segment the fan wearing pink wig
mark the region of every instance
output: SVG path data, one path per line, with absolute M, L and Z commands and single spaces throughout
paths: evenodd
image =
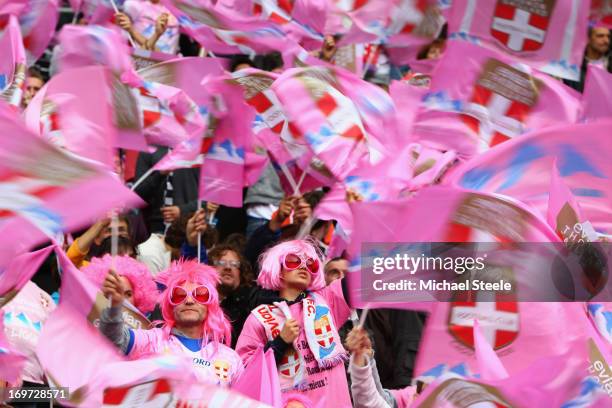
M 350 309 L 343 295 L 340 279 L 326 286 L 321 259 L 318 251 L 310 240 L 293 240 L 280 243 L 261 255 L 261 269 L 257 283 L 265 289 L 278 291 L 277 301 L 259 306 L 252 310 L 239 337 L 236 349 L 247 365 L 256 350 L 263 345 L 265 349 L 273 348 L 282 390 L 284 394 L 299 392 L 312 401 L 312 405 L 339 408 L 352 407 L 343 363 L 348 357 L 341 343 L 337 330 L 349 317 Z
M 191 357 L 195 374 L 202 381 L 228 387 L 240 376 L 243 370 L 243 364 L 237 353 L 226 345 L 231 341 L 230 324 L 220 307 L 217 290 L 218 274 L 215 268 L 193 261 L 175 261 L 163 274 L 166 288 L 159 297 L 164 322 L 162 326 L 149 330 L 134 330 L 126 328 L 121 318 L 119 307 L 123 301 L 125 294 L 118 275 L 111 271 L 104 283 L 103 290 L 104 294 L 111 297 L 111 307 L 104 310 L 100 320 L 100 331 L 124 352 L 128 356 L 135 359 L 165 353 Z
M 153 311 L 155 307 L 159 293 L 156 285 L 146 265 L 128 256 L 118 256 L 115 260 L 115 268 L 124 291 L 124 295 L 125 299 L 136 307 L 139 311 L 145 315 Z M 91 280 L 100 285 L 104 282 L 108 273 L 112 266 L 112 256 L 108 254 L 101 258 L 92 258 L 89 264 L 88 264 L 81 269 Z

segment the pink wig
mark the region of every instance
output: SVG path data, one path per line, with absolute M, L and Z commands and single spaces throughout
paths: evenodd
M 295 253 L 315 259 L 319 260 L 319 270 L 312 277 L 308 290 L 314 291 L 322 289 L 326 286 L 324 277 L 322 260 L 316 245 L 309 239 L 303 240 L 294 240 L 282 242 L 271 248 L 261 255 L 260 260 L 261 270 L 258 277 L 258 284 L 265 289 L 274 290 L 280 290 L 282 286 L 281 277 L 281 273 L 283 268 L 282 264 L 285 256 L 290 253 Z
M 231 326 L 227 318 L 220 307 L 218 293 L 216 289 L 219 279 L 218 273 L 216 269 L 212 267 L 193 260 L 179 260 L 172 263 L 168 269 L 162 272 L 162 282 L 166 287 L 160 298 L 162 314 L 164 321 L 164 328 L 168 336 L 171 330 L 175 325 L 173 310 L 174 306 L 170 302 L 170 297 L 172 288 L 185 282 L 189 282 L 206 285 L 209 288 L 211 300 L 207 307 L 207 316 L 203 323 L 203 327 L 204 339 L 211 340 L 216 343 L 224 343 L 229 345 L 231 341 Z
M 159 292 L 151 274 L 146 265 L 128 256 L 117 256 L 115 260 L 115 269 L 118 275 L 125 277 L 130 283 L 133 289 L 134 306 L 143 313 L 149 313 L 154 309 L 159 296 Z M 90 263 L 81 270 L 88 275 L 93 281 L 100 285 L 103 283 L 112 265 L 112 256 L 108 254 L 101 258 L 92 258 Z
M 282 406 L 285 407 L 291 402 L 299 402 L 306 408 L 310 408 L 313 406 L 312 403 L 309 398 L 304 395 L 305 394 L 295 391 L 297 392 L 291 392 L 283 394 L 283 402 Z

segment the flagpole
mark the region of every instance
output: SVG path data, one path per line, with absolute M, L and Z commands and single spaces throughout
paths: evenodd
M 113 212 L 111 219 L 111 270 L 116 273 L 116 259 L 118 252 L 118 217 L 116 211 Z M 107 299 L 108 299 L 109 307 L 112 307 L 112 300 L 110 294 Z
M 201 244 L 201 232 L 198 232 L 197 237 L 197 259 L 198 263 L 200 263 L 201 255 L 201 249 L 202 251 Z M 198 210 L 201 208 L 202 204 L 202 200 L 200 199 L 198 199 L 198 207 L 197 205 Z
M 74 14 L 72 22 L 72 24 L 75 24 L 77 21 L 78 15 L 80 11 L 82 4 L 83 3 L 79 3 L 79 7 L 75 10 L 74 9 Z
M 366 319 L 369 311 L 370 309 L 367 305 L 362 311 L 359 322 L 359 328 L 363 328 Z
M 148 170 L 132 185 L 131 190 L 133 191 L 151 174 L 155 171 L 153 167 Z
M 116 4 L 114 0 L 110 0 L 110 2 L 116 14 L 120 12 L 118 9 Z M 135 43 L 134 42 L 134 41 L 128 33 L 128 39 L 131 44 L 133 48 L 137 48 Z

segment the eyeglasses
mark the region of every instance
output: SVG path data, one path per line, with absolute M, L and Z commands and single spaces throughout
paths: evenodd
M 223 260 L 218 260 L 214 261 L 214 266 L 235 268 L 239 269 L 241 265 L 240 261 L 230 260 L 231 261 Z
M 319 270 L 319 263 L 318 259 L 310 258 L 303 259 L 300 255 L 294 253 L 290 253 L 285 256 L 283 262 L 284 267 L 288 270 L 293 270 L 301 268 L 302 266 L 306 266 L 306 267 L 311 274 L 316 274 Z
M 176 286 L 171 290 L 170 299 L 170 303 L 174 306 L 181 304 L 186 301 L 187 297 L 189 296 L 197 302 L 201 304 L 206 305 L 210 303 L 211 301 L 210 291 L 209 288 L 203 285 L 201 285 L 194 288 L 189 292 L 184 288 L 180 286 Z

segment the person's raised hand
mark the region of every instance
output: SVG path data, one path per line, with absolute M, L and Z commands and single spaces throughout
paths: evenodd
M 180 209 L 178 206 L 168 206 L 166 207 L 162 207 L 160 210 L 164 223 L 168 223 L 169 224 L 173 222 L 179 218 L 181 214 Z
M 122 305 L 125 296 L 124 293 L 125 289 L 124 289 L 119 276 L 114 270 L 110 270 L 104 282 L 102 287 L 102 291 L 106 298 L 110 297 L 112 307 L 117 307 Z
M 167 28 L 169 16 L 168 13 L 163 13 L 156 19 L 155 30 L 156 34 L 160 35 L 164 33 Z
M 193 216 L 188 220 L 186 230 L 186 236 L 188 244 L 192 246 L 196 246 L 198 239 L 198 234 L 205 232 L 207 228 L 207 224 L 205 216 L 205 209 L 200 209 L 195 212 Z
M 297 224 L 301 224 L 312 215 L 312 209 L 309 203 L 302 197 L 295 198 L 294 205 L 295 210 L 294 215 L 294 222 Z
M 129 16 L 124 13 L 119 12 L 114 15 L 116 24 L 120 26 L 124 30 L 128 31 L 132 28 L 132 24 L 130 19 Z
M 278 210 L 275 216 L 270 220 L 269 225 L 270 230 L 275 231 L 279 230 L 284 222 L 291 214 L 294 208 L 294 203 L 295 197 L 288 196 L 283 198 L 279 204 Z

